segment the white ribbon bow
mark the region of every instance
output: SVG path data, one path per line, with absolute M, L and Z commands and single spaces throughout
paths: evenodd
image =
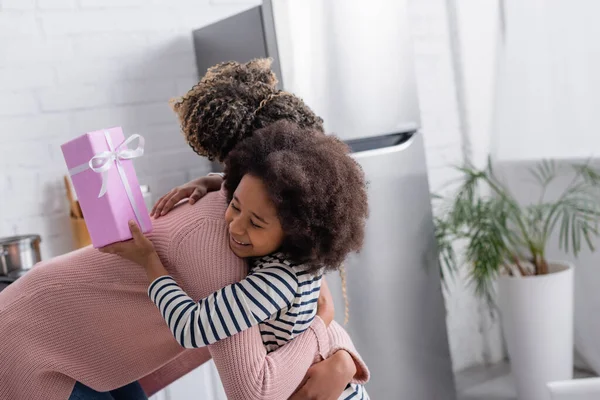
M 69 174 L 72 176 L 89 169 L 97 173 L 102 174 L 102 183 L 98 198 L 102 197 L 106 194 L 108 181 L 108 172 L 115 164 L 116 166 L 137 220 L 144 231 L 143 220 L 142 219 L 126 175 L 121 164 L 121 160 L 128 160 L 140 157 L 144 154 L 144 147 L 145 139 L 140 135 L 136 134 L 132 135 L 115 148 L 113 145 L 109 132 L 105 131 L 105 137 L 109 150 L 94 155 L 88 162 L 73 168 L 69 169 Z M 128 145 L 137 139 L 139 144 L 134 150 L 128 148 Z
M 141 136 L 136 134 L 132 135 L 119 145 L 113 150 L 112 142 L 109 133 L 105 131 L 105 136 L 110 150 L 102 152 L 91 158 L 88 164 L 89 168 L 95 172 L 102 174 L 102 185 L 99 193 L 98 198 L 102 197 L 107 192 L 108 172 L 115 164 L 119 167 L 121 166 L 121 160 L 127 160 L 137 158 L 142 156 L 144 152 L 144 138 Z M 134 140 L 138 139 L 138 147 L 132 150 L 127 147 Z

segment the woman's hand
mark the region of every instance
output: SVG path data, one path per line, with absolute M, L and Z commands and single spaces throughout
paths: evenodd
M 341 395 L 356 373 L 356 366 L 350 354 L 344 350 L 340 350 L 329 358 L 316 364 L 309 368 L 303 382 L 298 390 L 291 396 L 289 400 L 337 400 Z
M 222 177 L 218 175 L 211 175 L 202 177 L 175 188 L 159 199 L 151 211 L 150 215 L 157 218 L 166 214 L 180 201 L 188 197 L 189 199 L 190 206 L 210 192 L 219 190 L 223 181 Z
M 317 306 L 317 314 L 323 321 L 327 327 L 332 322 L 334 318 L 335 312 L 334 304 L 332 296 L 327 284 L 325 277 L 323 277 L 321 284 L 320 294 L 318 299 Z
M 116 254 L 145 268 L 148 278 L 152 281 L 161 276 L 168 275 L 168 273 L 164 267 L 151 241 L 143 234 L 135 221 L 129 221 L 129 225 L 132 235 L 132 239 L 127 241 L 111 244 L 98 250 L 104 253 Z

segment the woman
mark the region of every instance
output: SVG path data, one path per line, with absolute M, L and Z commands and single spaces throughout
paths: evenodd
M 368 371 L 356 353 L 346 333 L 333 321 L 327 330 L 323 321 L 317 317 L 310 329 L 285 346 L 267 355 L 258 328 L 253 328 L 203 349 L 187 350 L 179 346 L 146 294 L 147 280 L 142 269 L 115 255 L 101 253 L 89 247 L 39 264 L 32 271 L 0 293 L 0 355 L 0 399 L 23 400 L 37 399 L 54 400 L 97 398 L 118 399 L 119 393 L 102 393 L 119 389 L 136 391 L 135 382 L 139 380 L 146 394 L 152 394 L 213 357 L 229 399 L 287 399 L 300 384 L 311 364 L 323 358 L 329 358 L 307 373 L 307 391 L 316 390 L 325 398 L 336 396 L 326 392 L 335 384 L 344 387 L 353 374 L 357 383 L 365 382 Z M 187 138 L 195 150 L 213 159 L 223 160 L 234 145 L 256 129 L 282 119 L 320 126 L 320 120 L 298 99 L 288 94 L 276 96 L 274 78 L 266 61 L 256 61 L 244 65 L 228 64 L 214 68 L 175 108 L 182 118 L 195 120 L 196 136 Z M 227 227 L 222 217 L 228 204 L 217 193 L 212 193 L 195 206 L 183 205 L 155 223 L 151 238 L 164 265 L 192 297 L 200 298 L 243 278 L 246 272 L 244 262 L 229 251 L 227 240 Z M 257 97 L 269 91 L 275 96 Z M 182 123 L 186 135 L 192 132 Z

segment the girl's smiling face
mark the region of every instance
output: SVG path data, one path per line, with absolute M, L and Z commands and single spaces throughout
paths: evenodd
M 231 249 L 237 256 L 242 258 L 263 256 L 276 252 L 281 245 L 284 238 L 284 233 L 278 217 L 276 208 L 270 198 L 262 180 L 246 173 L 241 180 L 225 213 L 225 219 L 228 224 L 229 232 L 229 244 Z

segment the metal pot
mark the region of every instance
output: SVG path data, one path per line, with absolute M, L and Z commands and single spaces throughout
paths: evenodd
M 13 283 L 16 279 L 17 278 L 12 278 L 1 276 L 0 277 L 0 292 L 6 288 L 9 284 Z
M 30 269 L 41 260 L 41 256 L 40 247 L 41 239 L 39 235 L 23 235 L 4 238 L 0 238 L 0 275 L 11 276 L 18 276 Z

